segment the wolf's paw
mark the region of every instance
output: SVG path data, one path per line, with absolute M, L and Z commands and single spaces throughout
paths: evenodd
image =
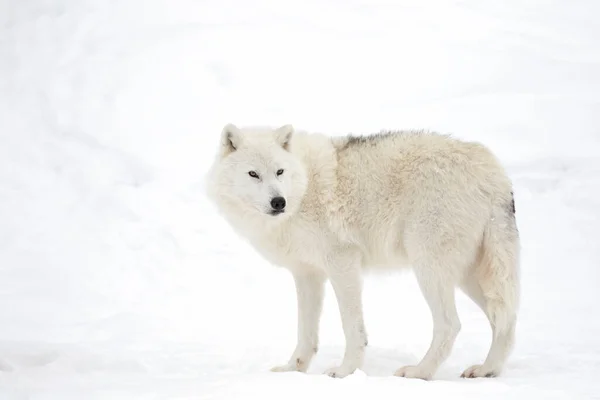
M 473 378 L 484 377 L 489 378 L 498 376 L 498 372 L 493 369 L 489 368 L 484 365 L 473 365 L 464 371 L 461 375 L 462 378 Z
M 273 367 L 269 370 L 272 372 L 287 372 L 296 371 L 297 369 L 295 365 L 287 364 L 283 365 L 281 365 Z
M 417 366 L 405 366 L 395 371 L 394 375 L 399 377 L 412 378 L 427 380 L 431 380 L 432 374 L 427 371 L 425 371 L 421 368 Z
M 354 369 L 349 368 L 342 366 L 337 366 L 339 367 L 334 367 L 329 369 L 325 371 L 325 374 L 331 377 L 336 378 L 343 378 L 353 373 Z
M 295 371 L 302 372 L 306 372 L 307 368 L 307 365 L 300 358 L 296 358 L 295 362 L 289 362 L 286 364 L 278 366 L 276 366 L 270 369 L 271 372 L 290 372 Z

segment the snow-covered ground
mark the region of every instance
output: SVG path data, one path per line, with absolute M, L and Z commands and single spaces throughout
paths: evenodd
M 600 219 L 600 5 L 597 1 L 481 1 L 473 0 L 333 1 L 53 0 L 23 1 L 0 1 L 0 399 L 237 399 L 378 398 L 588 399 L 600 395 L 600 252 L 598 228 Z M 232 233 L 203 196 L 202 178 L 213 155 L 220 128 L 226 123 L 277 125 L 290 122 L 299 128 L 336 134 L 373 132 L 385 128 L 426 128 L 489 144 L 505 163 L 516 185 L 517 217 L 523 243 L 523 296 L 517 345 L 504 374 L 496 379 L 461 380 L 462 369 L 484 359 L 491 335 L 484 316 L 459 292 L 458 305 L 463 327 L 452 355 L 431 382 L 391 377 L 395 368 L 418 361 L 430 344 L 430 314 L 410 274 L 367 278 L 365 293 L 366 320 L 370 338 L 364 370 L 340 381 L 321 374 L 342 359 L 344 342 L 335 301 L 329 290 L 322 325 L 322 348 L 308 374 L 273 374 L 267 369 L 286 361 L 295 344 L 295 293 L 290 275 L 268 264 Z

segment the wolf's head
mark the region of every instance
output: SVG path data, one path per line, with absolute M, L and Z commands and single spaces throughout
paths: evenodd
M 307 185 L 306 171 L 299 158 L 293 154 L 294 138 L 294 128 L 289 124 L 276 129 L 241 129 L 232 124 L 227 124 L 222 131 L 218 154 L 210 173 L 209 193 L 216 202 L 226 202 L 229 207 L 234 207 L 243 214 L 251 214 L 272 219 L 284 219 L 298 210 Z

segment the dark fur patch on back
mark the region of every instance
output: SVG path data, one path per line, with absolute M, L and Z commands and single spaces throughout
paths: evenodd
M 347 142 L 346 147 L 358 145 L 374 144 L 382 140 L 388 138 L 394 134 L 393 132 L 381 132 L 376 134 L 364 135 L 355 135 L 351 134 L 347 135 Z
M 430 133 L 423 130 L 412 130 L 404 131 L 400 130 L 396 131 L 392 130 L 382 130 L 381 132 L 363 135 L 359 135 L 349 134 L 345 137 L 346 140 L 342 148 L 347 148 L 357 146 L 374 146 L 389 138 L 394 137 L 409 135 L 422 135 L 428 133 Z

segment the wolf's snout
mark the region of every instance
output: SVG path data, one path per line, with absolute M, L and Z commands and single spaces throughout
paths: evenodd
M 286 204 L 286 202 L 285 198 L 279 196 L 271 199 L 271 203 L 270 203 L 272 208 L 277 211 L 281 211 L 285 208 Z

